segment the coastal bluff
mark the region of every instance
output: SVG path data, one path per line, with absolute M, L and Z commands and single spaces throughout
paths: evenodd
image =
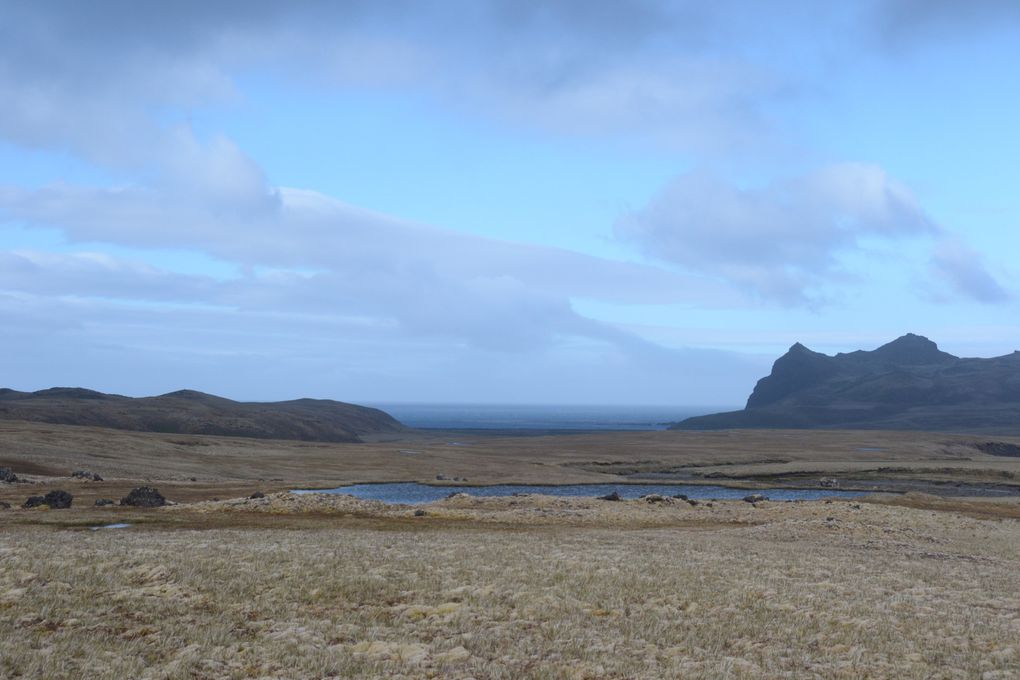
M 867 429 L 995 432 L 1005 434 L 1020 434 L 1020 352 L 992 358 L 961 358 L 940 350 L 936 344 L 923 336 L 907 334 L 874 350 L 840 353 L 832 356 L 813 351 L 798 342 L 774 363 L 770 374 L 758 381 L 743 410 L 693 417 L 671 425 L 671 429 L 683 430 L 750 429 Z

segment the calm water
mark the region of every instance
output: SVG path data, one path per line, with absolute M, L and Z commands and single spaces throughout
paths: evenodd
M 653 493 L 665 496 L 684 494 L 693 499 L 739 499 L 751 493 L 761 493 L 773 500 L 791 501 L 836 497 L 848 498 L 865 495 L 865 492 L 825 490 L 779 489 L 751 490 L 717 486 L 636 484 L 621 485 L 601 484 L 546 486 L 522 485 L 503 485 L 479 487 L 449 486 L 436 486 L 413 483 L 382 483 L 378 484 L 356 484 L 328 490 L 295 490 L 294 493 L 315 493 L 348 494 L 361 499 L 385 501 L 389 503 L 420 504 L 440 500 L 455 492 L 461 492 L 476 496 L 509 496 L 515 493 L 531 493 L 555 496 L 578 497 L 591 497 L 605 495 L 615 491 L 623 498 L 630 499 Z
M 664 430 L 668 424 L 692 416 L 731 410 L 735 407 L 647 406 L 522 405 L 466 404 L 420 404 L 376 403 L 371 405 L 382 409 L 407 425 L 415 428 L 448 429 L 595 430 Z

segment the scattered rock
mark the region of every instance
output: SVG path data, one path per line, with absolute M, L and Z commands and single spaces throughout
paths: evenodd
M 44 505 L 52 509 L 66 509 L 71 507 L 73 498 L 71 494 L 62 490 L 54 490 L 49 492 L 44 496 L 32 496 L 27 499 L 23 506 L 25 508 L 36 508 Z
M 823 478 L 819 480 L 819 486 L 823 488 L 834 488 L 838 486 L 838 480 L 834 478 Z
M 687 499 L 687 501 L 686 501 L 689 505 L 693 507 L 698 505 L 699 504 L 697 500 L 691 499 Z
M 613 492 L 599 497 L 599 499 L 609 501 L 618 501 L 622 500 L 621 497 L 617 491 L 613 491 Z
M 469 498 L 468 494 L 461 492 L 452 492 L 445 497 L 448 499 Z
M 189 478 L 191 482 L 197 482 L 197 478 L 195 477 L 191 477 Z
M 52 509 L 66 509 L 71 507 L 73 499 L 71 494 L 62 490 L 54 490 L 47 493 L 44 498 L 45 503 Z
M 707 502 L 705 505 L 710 508 L 714 507 L 714 504 L 711 502 Z
M 856 503 L 850 505 L 851 509 L 859 510 L 861 509 L 861 505 Z
M 445 474 L 440 473 L 436 475 L 435 479 L 438 481 L 443 481 L 447 480 L 447 478 Z
M 132 489 L 132 491 L 120 501 L 120 505 L 140 507 L 158 507 L 166 505 L 166 499 L 155 487 L 144 486 Z
M 418 509 L 414 511 L 414 516 L 417 517 L 423 517 L 427 515 L 426 511 L 422 509 Z
M 93 481 L 100 482 L 104 480 L 99 474 L 84 470 L 77 470 L 71 473 L 70 477 L 89 481 Z
M 673 498 L 681 500 L 686 501 L 688 500 L 688 496 L 685 494 L 679 493 L 675 495 L 674 494 Z
M 258 499 L 265 498 L 265 494 L 261 491 L 257 491 L 247 498 L 252 499 Z
M 112 499 L 100 498 L 95 501 L 95 506 L 108 506 L 116 504 Z
M 644 501 L 650 504 L 661 503 L 665 502 L 666 500 L 664 497 L 658 494 L 648 494 L 641 497 Z
M 744 497 L 742 501 L 752 504 L 769 500 L 768 497 L 762 494 L 751 494 Z
M 9 468 L 5 467 L 0 467 L 0 482 L 11 483 L 15 483 L 20 481 L 16 474 Z

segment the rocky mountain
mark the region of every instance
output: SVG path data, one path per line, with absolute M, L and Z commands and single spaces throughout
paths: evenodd
M 0 388 L 0 419 L 102 427 L 127 430 L 181 434 L 198 434 L 329 442 L 359 442 L 361 435 L 403 431 L 404 426 L 382 410 L 329 400 L 305 399 L 277 402 L 239 402 L 191 390 L 184 390 L 153 397 L 134 398 L 78 388 L 58 388 L 32 392 L 23 392 Z
M 743 410 L 689 418 L 673 425 L 673 429 L 695 430 L 741 428 L 846 428 L 918 430 L 978 430 L 1020 434 L 1020 352 L 993 358 L 960 358 L 941 351 L 935 343 L 921 336 L 908 334 L 872 351 L 858 351 L 831 356 L 812 351 L 798 343 L 774 363 L 771 374 L 758 381 Z

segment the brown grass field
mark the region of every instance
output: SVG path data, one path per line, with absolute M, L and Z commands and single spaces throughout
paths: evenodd
M 0 485 L 0 499 L 16 506 L 0 514 L 0 678 L 351 678 L 1020 678 L 1020 496 L 978 497 L 990 487 L 1002 494 L 1020 485 L 1020 459 L 982 454 L 970 445 L 987 439 L 969 435 L 875 432 L 664 432 L 518 437 L 412 433 L 398 441 L 334 445 L 146 434 L 9 422 L 0 424 L 0 462 L 31 482 Z M 764 486 L 817 484 L 819 477 L 836 478 L 846 488 L 893 480 L 907 488 L 939 492 L 791 503 L 605 501 L 534 496 L 493 499 L 456 497 L 425 506 L 426 516 L 416 517 L 412 507 L 323 495 L 293 496 L 286 489 L 361 481 L 432 480 L 440 473 L 480 483 L 629 482 L 631 473 L 669 475 L 680 481 Z M 177 505 L 160 509 L 94 508 L 95 497 L 117 498 L 143 482 L 156 486 Z M 29 510 L 18 507 L 28 497 L 57 487 L 76 495 L 71 510 Z M 107 482 L 76 482 L 66 477 L 75 468 L 101 473 Z M 130 523 L 127 529 L 91 530 L 112 522 Z M 265 499 L 243 499 L 257 489 L 269 493 Z

